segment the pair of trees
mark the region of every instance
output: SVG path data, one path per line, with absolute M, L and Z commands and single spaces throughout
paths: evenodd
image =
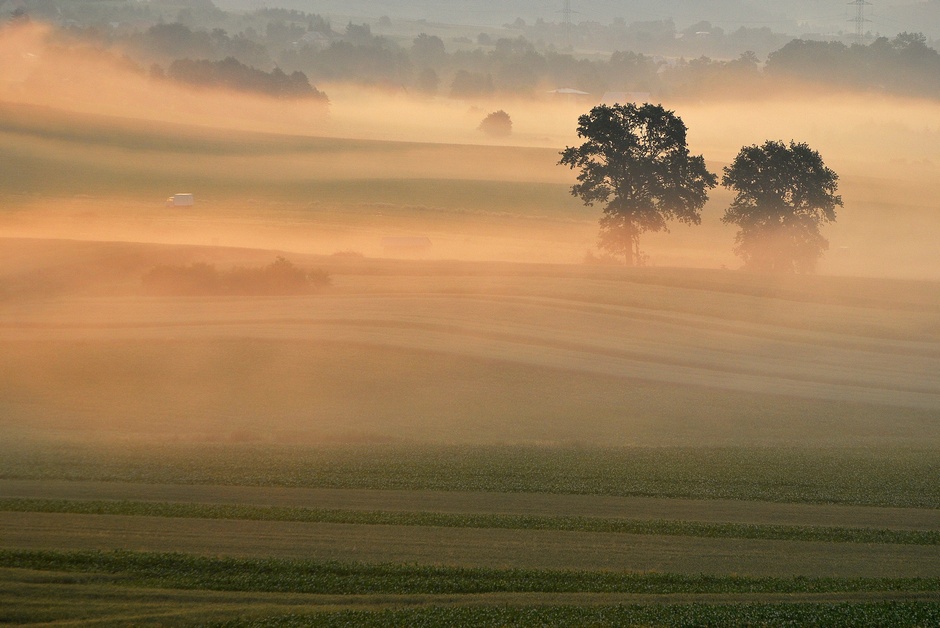
M 643 259 L 638 245 L 641 233 L 665 231 L 670 220 L 699 225 L 709 190 L 718 184 L 718 178 L 706 169 L 703 157 L 688 154 L 685 125 L 680 118 L 660 105 L 600 105 L 579 118 L 578 135 L 588 141 L 562 151 L 560 164 L 579 169 L 578 182 L 570 191 L 587 205 L 603 204 L 603 215 L 600 220 L 600 247 L 623 258 L 629 266 Z M 826 167 L 820 155 L 804 143 L 768 141 L 761 145 L 743 146 L 732 164 L 724 168 L 721 184 L 736 193 L 722 220 L 738 226 L 735 250 L 749 269 L 782 272 L 811 272 L 829 244 L 819 231 L 822 223 L 835 221 L 835 207 L 843 204 L 836 193 L 838 174 Z

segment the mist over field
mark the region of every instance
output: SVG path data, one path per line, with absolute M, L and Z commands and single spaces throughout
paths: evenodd
M 939 54 L 929 6 L 887 1 L 897 29 L 854 34 L 844 31 L 846 9 L 813 2 L 572 2 L 571 25 L 545 2 L 406 3 L 224 0 L 24 0 L 0 4 L 0 623 L 387 625 L 769 625 L 923 626 L 940 624 L 940 124 Z M 599 137 L 611 190 L 592 188 L 584 155 Z M 787 196 L 787 174 L 798 169 L 809 185 Z M 669 196 L 665 231 L 651 199 Z M 610 120 L 645 119 L 647 136 Z M 683 179 L 679 189 L 657 190 L 659 177 Z M 632 136 L 645 152 L 619 152 Z
M 6 151 L 16 156 L 9 173 L 12 211 L 4 217 L 11 235 L 62 235 L 112 239 L 122 232 L 131 239 L 269 247 L 327 254 L 348 247 L 376 254 L 375 244 L 388 229 L 433 233 L 439 245 L 433 257 L 577 263 L 594 243 L 596 214 L 565 193 L 575 175 L 556 164 L 559 148 L 576 142 L 575 123 L 586 103 L 504 96 L 476 102 L 426 98 L 349 85 L 320 85 L 331 97 L 328 113 L 315 103 L 271 100 L 239 93 L 197 90 L 150 80 L 96 52 L 66 51 L 45 45 L 46 27 L 22 28 L 2 41 L 2 98 L 6 104 Z M 704 154 L 713 172 L 728 164 L 741 146 L 768 138 L 797 139 L 816 147 L 840 176 L 845 208 L 826 234 L 831 244 L 821 270 L 839 274 L 935 278 L 940 264 L 930 235 L 936 228 L 938 103 L 931 101 L 796 86 L 790 95 L 765 99 L 669 103 L 689 126 L 690 151 Z M 693 229 L 679 225 L 669 234 L 651 234 L 647 240 L 651 264 L 660 266 L 735 267 L 730 242 L 734 231 L 718 222 L 729 196 L 719 188 L 703 213 L 703 226 Z M 199 204 L 212 209 L 187 218 L 163 217 L 159 228 L 150 230 L 153 211 L 125 211 L 195 183 L 203 185 Z M 328 239 L 313 233 L 290 235 L 309 225 L 268 220 L 262 230 L 237 228 L 259 203 L 304 213 L 301 222 L 314 224 L 329 215 Z M 486 111 L 508 110 L 514 122 L 511 137 L 492 140 L 476 129 Z M 511 224 L 494 226 L 472 217 L 487 215 Z M 56 177 L 30 182 L 45 168 Z M 103 220 L 73 220 L 91 211 Z M 34 110 L 57 127 L 51 134 Z M 64 111 L 108 117 L 63 116 Z M 356 216 L 332 221 L 336 211 Z M 186 126 L 152 126 L 144 121 Z M 16 109 L 15 103 L 44 109 Z
M 795 85 L 791 93 L 765 97 L 665 102 L 688 124 L 690 151 L 704 154 L 712 172 L 730 163 L 740 146 L 770 138 L 796 138 L 818 149 L 838 175 L 845 206 L 825 232 L 830 244 L 816 278 L 754 276 L 734 273 L 733 230 L 718 220 L 731 195 L 717 188 L 703 213 L 702 225 L 643 236 L 647 269 L 592 268 L 581 263 L 596 243 L 597 209 L 584 207 L 567 193 L 575 174 L 557 165 L 559 149 L 577 142 L 576 121 L 588 102 L 503 95 L 475 101 L 433 98 L 351 84 L 319 84 L 330 105 L 187 87 L 151 79 L 98 50 L 50 45 L 48 25 L 33 24 L 6 32 L 0 43 L 0 116 L 5 152 L 3 234 L 4 401 L 7 429 L 88 430 L 187 439 L 282 438 L 500 442 L 584 440 L 607 444 L 929 442 L 936 437 L 940 392 L 937 370 L 938 229 L 940 102 Z M 174 261 L 235 267 L 268 264 L 278 255 L 331 275 L 331 287 L 309 297 L 149 297 L 140 280 L 151 268 Z M 509 111 L 513 134 L 492 139 L 477 128 L 486 111 Z M 163 197 L 182 190 L 196 194 L 193 208 L 163 207 Z M 416 251 L 388 248 L 393 237 L 427 237 L 428 247 Z M 420 263 L 381 259 L 418 257 Z

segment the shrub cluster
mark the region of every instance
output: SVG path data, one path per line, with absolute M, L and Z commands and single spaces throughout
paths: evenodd
M 488 115 L 483 119 L 478 128 L 481 132 L 494 137 L 506 137 L 512 134 L 512 122 L 509 114 L 502 110 L 499 110 Z
M 163 296 L 190 296 L 241 295 L 264 296 L 306 294 L 330 284 L 329 274 L 322 270 L 305 271 L 280 255 L 269 265 L 259 268 L 234 267 L 228 270 L 219 270 L 214 265 L 199 262 L 186 266 L 161 265 L 150 270 L 141 278 L 146 293 Z

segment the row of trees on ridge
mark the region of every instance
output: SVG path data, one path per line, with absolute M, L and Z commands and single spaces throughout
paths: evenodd
M 327 96 L 309 83 L 308 78 L 302 72 L 296 71 L 288 75 L 279 68 L 275 68 L 269 73 L 241 63 L 232 56 L 220 61 L 181 59 L 174 60 L 165 72 L 156 64 L 151 69 L 151 75 L 157 78 L 168 78 L 177 82 L 199 87 L 222 88 L 256 93 L 278 98 L 313 99 L 326 103 Z
M 273 39 L 250 29 L 233 35 L 220 28 L 198 31 L 180 23 L 157 24 L 138 32 L 113 32 L 97 28 L 68 27 L 67 36 L 107 48 L 119 49 L 144 68 L 156 63 L 165 68 L 178 59 L 220 61 L 230 57 L 245 65 L 265 71 L 281 68 L 288 76 L 301 71 L 312 83 L 353 82 L 461 98 L 500 94 L 535 95 L 557 87 L 571 87 L 597 95 L 610 91 L 648 92 L 656 98 L 720 96 L 754 96 L 792 88 L 793 81 L 940 98 L 940 84 L 935 80 L 940 68 L 940 55 L 920 33 L 902 33 L 891 39 L 881 37 L 866 45 L 795 39 L 764 56 L 747 51 L 729 59 L 661 57 L 645 49 L 641 52 L 621 49 L 599 58 L 585 58 L 540 45 L 522 37 L 496 39 L 482 34 L 475 49 L 464 44 L 449 49 L 441 37 L 421 33 L 405 46 L 389 37 L 374 34 L 369 26 L 350 23 L 339 33 L 318 15 L 298 13 L 291 22 L 269 22 L 269 30 L 278 31 L 273 25 L 280 24 L 289 32 Z
M 707 170 L 703 156 L 690 155 L 686 140 L 687 129 L 680 117 L 656 104 L 599 105 L 579 118 L 578 135 L 587 141 L 562 151 L 559 163 L 580 171 L 571 192 L 588 206 L 601 203 L 599 247 L 614 255 L 622 256 L 627 265 L 640 264 L 639 238 L 642 233 L 665 231 L 670 220 L 699 225 L 709 190 L 718 184 L 718 177 Z M 836 220 L 835 208 L 843 203 L 837 192 L 838 175 L 826 166 L 818 152 L 803 143 L 767 140 L 764 144 L 743 147 L 730 166 L 724 167 L 721 184 L 736 194 L 721 220 L 739 226 L 734 248 L 749 270 L 779 272 L 810 272 L 828 247 L 828 242 L 820 233 L 820 225 Z

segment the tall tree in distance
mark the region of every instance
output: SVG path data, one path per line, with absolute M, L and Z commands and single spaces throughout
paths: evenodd
M 743 147 L 731 165 L 723 169 L 722 185 L 734 191 L 736 195 L 721 221 L 739 226 L 734 252 L 742 258 L 747 269 L 772 272 L 809 272 L 815 269 L 819 259 L 828 248 L 828 241 L 820 234 L 820 225 L 836 220 L 835 208 L 843 205 L 841 197 L 836 194 L 838 175 L 824 164 L 820 154 L 804 143 L 767 141 L 763 144 Z
M 703 156 L 690 156 L 687 146 L 685 125 L 680 118 L 660 105 L 630 103 L 598 106 L 579 118 L 578 136 L 587 140 L 579 146 L 562 150 L 559 164 L 579 169 L 578 183 L 571 188 L 572 195 L 579 197 L 586 206 L 603 203 L 603 215 L 600 220 L 599 246 L 613 255 L 622 256 L 628 266 L 640 263 L 639 237 L 642 233 L 667 231 L 667 221 L 676 220 L 689 224 L 700 224 L 700 211 L 708 199 L 708 190 L 717 184 L 717 178 L 706 169 Z

